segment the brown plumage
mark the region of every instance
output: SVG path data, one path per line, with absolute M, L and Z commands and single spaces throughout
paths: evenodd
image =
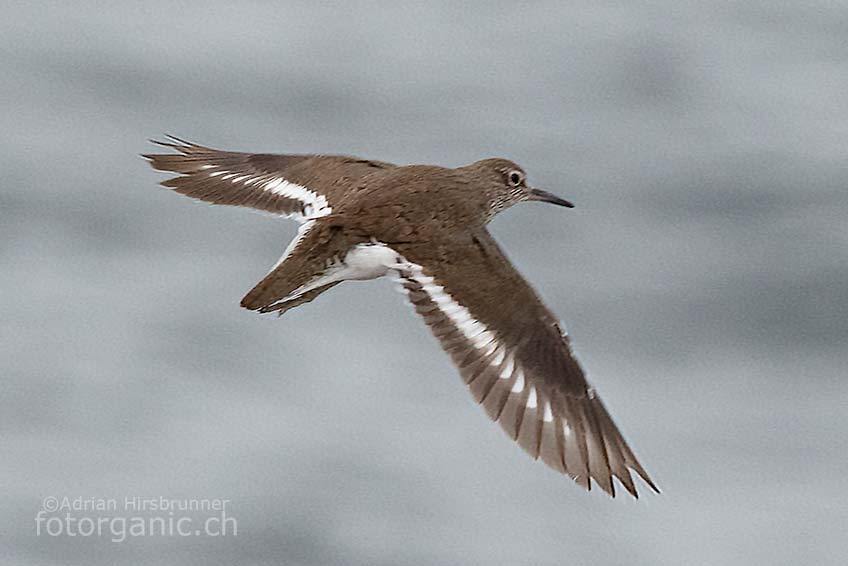
M 386 163 L 342 156 L 252 154 L 219 151 L 173 138 L 159 143 L 178 153 L 146 155 L 156 169 L 180 174 L 162 183 L 182 194 L 216 204 L 246 206 L 297 219 L 302 223 L 299 233 L 276 266 L 242 299 L 242 307 L 263 312 L 283 312 L 312 300 L 344 280 L 376 278 L 387 274 L 396 276 L 413 305 L 454 362 L 475 399 L 526 452 L 590 490 L 593 480 L 612 496 L 615 476 L 632 496 L 638 496 L 630 471 L 635 471 L 654 491 L 658 490 L 628 446 L 572 354 L 569 339 L 555 317 L 507 259 L 485 227 L 495 214 L 521 201 L 538 200 L 571 207 L 567 201 L 527 185 L 523 169 L 506 159 L 488 159 L 455 169 L 419 165 L 400 167 Z

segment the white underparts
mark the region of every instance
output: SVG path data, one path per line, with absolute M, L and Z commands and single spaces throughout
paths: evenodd
M 398 255 L 394 250 L 382 243 L 373 243 L 369 244 L 359 244 L 349 251 L 345 257 L 344 262 L 347 267 L 347 274 L 346 279 L 363 280 L 375 279 L 386 275 L 390 268 L 397 264 Z
M 300 287 L 287 296 L 277 302 L 284 303 L 295 299 L 315 289 L 334 283 L 347 280 L 370 280 L 386 275 L 390 268 L 397 264 L 398 254 L 393 250 L 384 244 L 378 243 L 360 244 L 350 249 L 343 259 L 330 264 L 323 273 Z M 275 268 L 281 264 L 306 234 L 314 221 L 310 221 L 302 225 L 297 238 L 292 242 Z

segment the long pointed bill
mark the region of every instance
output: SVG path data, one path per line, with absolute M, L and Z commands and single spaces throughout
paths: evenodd
M 534 188 L 530 190 L 530 196 L 528 200 L 545 202 L 567 207 L 571 208 L 575 207 L 572 203 L 553 194 L 542 190 Z

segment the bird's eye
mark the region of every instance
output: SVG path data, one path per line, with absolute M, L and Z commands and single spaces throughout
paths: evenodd
M 523 180 L 523 176 L 520 172 L 516 171 L 511 171 L 508 176 L 509 183 L 514 186 L 520 185 Z

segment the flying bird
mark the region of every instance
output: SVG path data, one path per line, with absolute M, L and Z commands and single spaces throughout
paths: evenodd
M 397 278 L 403 291 L 452 360 L 475 399 L 530 456 L 567 475 L 588 490 L 594 481 L 610 495 L 615 496 L 614 476 L 633 497 L 638 497 L 631 469 L 655 491 L 659 491 L 630 448 L 573 355 L 570 340 L 562 325 L 510 262 L 485 227 L 496 214 L 520 202 L 539 201 L 572 208 L 571 202 L 527 184 L 525 170 L 508 159 L 490 158 L 454 169 L 428 165 L 398 166 L 384 162 L 339 155 L 260 154 L 220 151 L 167 135 L 167 141 L 153 141 L 173 152 L 144 155 L 155 169 L 178 174 L 160 183 L 179 193 L 208 203 L 248 207 L 299 221 L 299 231 L 272 269 L 240 302 L 243 307 L 263 313 L 281 313 L 312 300 L 343 281 L 375 279 L 389 274 Z

